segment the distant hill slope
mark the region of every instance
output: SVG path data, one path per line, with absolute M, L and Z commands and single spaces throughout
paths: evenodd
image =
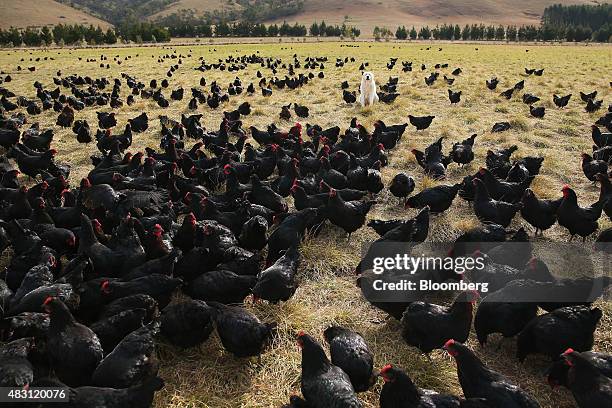
M 67 24 L 91 24 L 105 28 L 109 27 L 111 24 L 71 7 L 52 0 L 0 0 L 0 28 L 6 29 L 12 26 L 20 28 L 30 26 L 35 26 L 40 27 L 46 25 L 53 25 L 62 23 Z
M 361 28 L 364 34 L 371 35 L 373 27 L 377 25 L 392 28 L 402 25 L 409 26 L 442 23 L 454 23 L 461 24 L 470 23 L 531 24 L 539 24 L 540 17 L 545 7 L 554 4 L 597 4 L 597 1 L 586 0 L 392 0 L 304 0 L 304 8 L 301 13 L 285 18 L 281 18 L 270 22 L 281 22 L 285 20 L 292 23 L 297 21 L 308 25 L 316 20 L 334 24 L 341 24 L 348 15 L 348 22 Z M 222 0 L 179 0 L 164 10 L 152 16 L 152 18 L 173 13 L 180 9 L 191 9 L 198 13 L 220 9 L 230 10 L 236 7 L 234 1 Z
M 325 21 L 332 24 L 339 24 L 346 22 L 360 28 L 364 36 L 370 36 L 375 25 L 384 26 L 393 29 L 400 25 L 410 26 L 433 25 L 440 23 L 454 23 L 462 25 L 467 23 L 504 24 L 539 24 L 540 16 L 546 6 L 557 3 L 566 4 L 597 4 L 597 0 L 382 0 L 304 0 L 303 10 L 297 14 L 265 22 L 298 22 L 309 25 L 314 21 Z M 128 15 L 138 19 L 145 18 L 152 20 L 174 13 L 182 9 L 191 9 L 198 15 L 208 12 L 237 10 L 242 8 L 237 0 L 59 0 L 64 4 L 51 0 L 0 0 L 0 27 L 52 24 L 64 23 L 82 23 L 107 26 L 103 21 L 87 13 L 93 14 L 108 21 L 113 22 Z M 73 4 L 81 10 L 73 9 L 68 4 Z
M 62 3 L 72 6 L 114 24 L 118 24 L 122 21 L 129 18 L 136 20 L 140 20 L 157 13 L 179 0 L 56 0 Z
M 374 26 L 385 26 L 393 29 L 400 25 L 411 26 L 432 25 L 446 23 L 460 24 L 475 23 L 516 24 L 539 24 L 541 15 L 545 7 L 554 4 L 597 4 L 590 0 L 453 0 L 306 0 L 303 12 L 288 19 L 289 22 L 309 23 L 324 20 L 328 23 L 341 24 L 348 15 L 348 23 L 358 26 L 367 35 L 371 35 Z
M 196 14 L 201 14 L 205 12 L 212 12 L 218 10 L 223 10 L 228 11 L 240 8 L 235 2 L 228 2 L 228 0 L 179 0 L 163 9 L 151 16 L 150 19 L 155 19 L 159 17 L 175 13 L 180 10 L 185 9 L 195 10 Z

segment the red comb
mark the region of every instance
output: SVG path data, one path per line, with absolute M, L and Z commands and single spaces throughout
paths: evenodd
M 390 364 L 388 364 L 384 366 L 380 371 L 381 374 L 385 374 L 388 371 L 394 367 Z

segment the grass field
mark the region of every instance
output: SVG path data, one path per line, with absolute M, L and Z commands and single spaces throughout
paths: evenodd
M 175 59 L 157 63 L 159 56 L 182 53 L 183 64 L 170 81 L 170 88 L 198 86 L 200 77 L 218 81 L 224 89 L 238 75 L 245 85 L 256 81 L 257 65 L 236 73 L 213 71 L 202 73 L 194 70 L 201 55 L 208 63 L 231 55 L 258 54 L 290 62 L 294 53 L 302 60 L 308 56 L 328 56 L 324 79 L 316 79 L 298 91 L 276 90 L 271 98 L 240 95 L 215 112 L 204 106 L 197 110 L 204 115 L 202 122 L 210 129 L 217 129 L 223 110 L 235 109 L 241 102 L 249 101 L 255 110 L 243 120 L 246 129 L 251 125 L 263 127 L 274 121 L 281 128 L 289 128 L 294 122 L 279 120 L 280 106 L 294 101 L 310 107 L 308 122 L 328 126 L 338 125 L 344 130 L 353 116 L 370 130 L 374 121 L 381 118 L 388 124 L 405 123 L 408 114 L 437 116 L 429 130 L 417 133 L 409 126 L 400 145 L 390 153 L 390 165 L 382 170 L 386 186 L 397 172 L 404 171 L 416 178 L 418 191 L 437 182 L 424 178 L 409 149 L 422 149 L 440 136 L 446 136 L 444 151 L 449 151 L 451 144 L 477 132 L 474 162 L 463 169 L 451 164 L 446 183 L 454 183 L 483 166 L 486 150 L 514 144 L 520 146 L 514 157 L 545 155 L 544 167 L 531 186 L 540 197 L 560 197 L 562 184 L 569 183 L 577 192 L 581 205 L 596 201 L 599 189 L 585 178 L 580 167 L 580 152 L 591 152 L 590 125 L 602 114 L 586 114 L 578 93 L 597 90 L 607 106 L 612 100 L 612 46 L 568 46 L 431 44 L 362 43 L 355 47 L 342 47 L 340 43 L 313 44 L 220 45 L 208 46 L 80 50 L 0 51 L 0 70 L 12 74 L 13 82 L 3 85 L 19 95 L 35 97 L 33 83 L 37 80 L 53 90 L 52 78 L 60 68 L 63 75 L 75 74 L 114 78 L 124 71 L 147 83 L 154 78 L 161 80 Z M 261 359 L 239 360 L 224 352 L 216 336 L 199 348 L 180 351 L 162 344 L 159 349 L 166 386 L 157 396 L 157 407 L 278 407 L 293 393 L 299 393 L 300 355 L 294 339 L 297 330 L 304 330 L 322 340 L 322 331 L 333 322 L 361 332 L 375 354 L 376 367 L 390 362 L 406 369 L 418 386 L 460 394 L 454 363 L 441 352 L 433 352 L 431 362 L 401 340 L 398 323 L 387 318 L 363 300 L 351 274 L 363 243 L 373 240 L 376 234 L 366 227 L 356 232 L 348 243 L 342 230 L 329 225 L 319 238 L 304 241 L 300 288 L 291 300 L 279 305 L 246 305 L 260 318 L 279 322 L 279 336 Z M 531 356 L 521 366 L 516 359 L 514 343 L 508 340 L 498 352 L 495 341 L 484 349 L 478 346 L 473 335 L 469 343 L 485 362 L 531 392 L 545 408 L 572 408 L 572 395 L 562 390 L 550 391 L 543 375 L 548 360 Z M 380 85 L 390 76 L 399 76 L 399 97 L 394 104 L 364 109 L 343 103 L 340 82 L 346 79 L 355 90 L 360 79 L 359 64 L 367 60 Z M 163 114 L 177 119 L 187 111 L 188 99 L 171 103 L 169 110 L 159 109 L 152 100 L 119 109 L 117 131 L 121 131 L 128 120 L 146 110 L 151 118 L 149 131 L 135 137 L 132 151 L 149 146 L 158 148 L 160 126 L 156 116 Z M 458 197 L 449 211 L 433 219 L 428 240 L 443 241 L 454 239 L 464 229 L 477 225 L 472 209 Z M 89 156 L 96 151 L 95 145 L 79 145 L 70 130 L 57 129 L 53 145 L 59 152 L 57 160 L 73 164 L 73 185 L 90 170 Z M 452 107 L 447 98 L 447 85 L 441 77 L 432 88 L 425 85 L 424 79 L 436 63 L 450 63 L 445 75 L 458 66 L 464 71 L 450 88 L 463 91 L 461 104 Z M 509 102 L 498 94 L 522 79 L 526 79 L 525 91 L 539 96 L 547 110 L 544 119 L 531 118 L 528 107 L 516 96 Z M 378 203 L 368 217 L 385 219 L 414 216 L 415 210 L 404 210 L 386 189 L 377 196 Z M 612 306 L 601 303 L 605 313 L 597 331 L 595 350 L 612 352 Z M 390 72 L 385 66 L 391 56 L 414 63 L 414 72 L 402 73 L 400 63 Z M 567 241 L 568 233 L 557 225 L 536 240 Z M 574 94 L 567 109 L 558 110 L 552 102 L 552 94 Z M 361 396 L 369 408 L 377 406 L 381 383 Z M 506 133 L 489 133 L 494 122 L 508 120 L 514 128 Z M 37 117 L 43 127 L 54 126 L 57 114 L 48 111 Z M 94 108 L 78 112 L 76 119 L 87 119 L 93 128 L 97 122 Z M 86 63 L 85 58 L 99 59 L 100 53 L 109 57 L 111 69 L 99 69 L 99 61 Z M 356 57 L 356 62 L 339 69 L 334 66 L 335 57 Z M 496 76 L 501 80 L 497 92 L 487 91 L 484 80 Z M 546 68 L 543 77 L 524 77 L 524 68 Z M 51 55 L 56 61 L 33 63 L 27 59 Z M 16 70 L 17 65 L 38 67 L 35 73 Z M 517 228 L 525 223 L 517 215 L 512 226 Z M 612 225 L 604 216 L 599 220 L 602 228 Z M 427 71 L 419 70 L 422 63 L 427 65 Z M 112 61 L 117 55 L 121 65 Z

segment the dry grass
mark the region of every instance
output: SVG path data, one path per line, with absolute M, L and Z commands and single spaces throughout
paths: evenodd
M 400 146 L 390 153 L 390 166 L 382 170 L 386 185 L 398 171 L 406 171 L 417 180 L 417 191 L 433 182 L 423 179 L 422 172 L 410 153 L 410 148 L 423 148 L 442 134 L 447 135 L 444 148 L 477 132 L 475 162 L 463 169 L 451 166 L 447 183 L 456 183 L 483 164 L 486 150 L 516 144 L 520 147 L 515 156 L 546 155 L 542 173 L 533 184 L 537 193 L 547 197 L 559 197 L 562 184 L 571 182 L 583 204 L 596 201 L 599 190 L 584 178 L 580 166 L 580 151 L 590 150 L 590 125 L 598 115 L 585 114 L 577 92 L 597 90 L 610 103 L 609 73 L 612 69 L 612 47 L 572 46 L 562 47 L 515 45 L 442 45 L 442 51 L 422 44 L 411 45 L 360 43 L 358 48 L 344 48 L 338 43 L 316 44 L 219 45 L 209 46 L 161 48 L 133 48 L 106 50 L 1 51 L 0 69 L 12 75 L 15 81 L 4 85 L 16 93 L 34 97 L 33 81 L 38 80 L 53 89 L 51 78 L 60 67 L 64 74 L 116 77 L 124 71 L 147 83 L 153 78 L 162 79 L 172 59 L 158 65 L 157 57 L 176 51 L 183 56 L 183 65 L 171 80 L 171 88 L 197 86 L 200 75 L 226 86 L 237 74 L 245 83 L 256 82 L 256 65 L 238 73 L 193 71 L 201 55 L 209 62 L 226 56 L 256 53 L 289 61 L 295 52 L 302 59 L 307 56 L 329 56 L 324 79 L 317 79 L 298 91 L 275 90 L 272 98 L 265 99 L 259 95 L 235 97 L 222 109 L 229 110 L 248 99 L 257 112 L 244 119 L 245 125 L 266 126 L 271 120 L 284 129 L 294 122 L 278 120 L 280 106 L 294 100 L 311 107 L 310 123 L 345 128 L 354 115 L 370 130 L 375 119 L 384 119 L 386 123 L 405 123 L 408 113 L 437 115 L 430 129 L 418 133 L 409 127 Z M 299 392 L 300 356 L 293 339 L 297 330 L 306 330 L 320 339 L 322 331 L 331 323 L 343 324 L 362 333 L 375 354 L 377 367 L 390 362 L 405 368 L 420 386 L 460 394 L 453 361 L 434 351 L 432 364 L 401 340 L 397 322 L 390 321 L 363 300 L 351 274 L 363 244 L 375 238 L 373 232 L 363 227 L 347 242 L 344 232 L 330 226 L 317 238 L 308 238 L 303 245 L 304 262 L 300 275 L 302 284 L 291 301 L 278 305 L 246 305 L 262 319 L 279 322 L 279 336 L 260 360 L 237 360 L 223 351 L 216 336 L 200 347 L 183 351 L 161 344 L 162 374 L 167 383 L 156 399 L 158 407 L 278 407 L 293 393 Z M 523 366 L 516 362 L 512 341 L 496 352 L 495 345 L 482 349 L 471 339 L 470 344 L 486 362 L 534 394 L 545 408 L 573 407 L 571 395 L 564 391 L 549 391 L 542 375 L 547 360 L 531 356 Z M 390 75 L 400 76 L 400 96 L 394 105 L 381 104 L 367 110 L 344 104 L 339 84 L 346 78 L 355 89 L 360 77 L 357 66 L 365 59 L 381 83 Z M 545 104 L 555 93 L 574 93 L 568 109 L 549 108 L 543 120 L 530 117 L 526 106 L 516 97 L 507 102 L 485 88 L 483 81 L 496 74 L 504 90 L 521 79 L 524 67 L 545 68 L 544 78 L 527 78 L 525 90 L 541 97 Z M 119 130 L 128 119 L 146 110 L 151 118 L 151 129 L 135 138 L 133 150 L 158 145 L 160 125 L 155 118 L 161 113 L 177 119 L 186 110 L 187 100 L 171 103 L 170 109 L 160 110 L 152 101 L 138 101 L 135 105 L 118 110 Z M 458 198 L 448 212 L 432 220 L 430 239 L 447 241 L 477 223 L 469 206 Z M 55 147 L 60 151 L 58 159 L 73 164 L 73 183 L 89 170 L 89 155 L 95 152 L 95 146 L 79 146 L 70 130 L 56 129 Z M 422 80 L 437 62 L 451 64 L 446 73 L 459 66 L 464 70 L 451 89 L 463 91 L 463 101 L 457 106 L 451 106 L 442 80 L 429 89 Z M 369 217 L 393 218 L 414 216 L 415 210 L 405 211 L 384 190 Z M 611 352 L 611 306 L 602 303 L 605 313 L 597 333 L 596 349 Z M 21 59 L 39 56 L 54 56 L 57 61 L 36 63 L 36 73 L 15 71 Z M 79 62 L 77 57 L 98 57 L 119 55 L 123 65 L 111 64 L 111 70 L 100 69 L 98 63 Z M 414 61 L 415 72 L 401 73 L 398 66 L 390 73 L 384 64 L 392 57 Z M 200 107 L 205 126 L 216 130 L 222 112 Z M 519 127 L 501 134 L 489 134 L 493 122 L 507 120 Z M 557 225 L 538 241 L 565 241 L 569 236 Z M 368 407 L 376 407 L 380 385 L 361 396 Z M 335 57 L 356 56 L 357 62 L 342 69 L 334 68 Z M 47 111 L 37 118 L 43 127 L 54 125 L 56 114 Z M 77 119 L 87 119 L 96 126 L 95 108 L 77 113 Z M 431 68 L 421 73 L 421 62 Z M 522 225 L 522 219 L 516 218 L 513 226 Z M 611 225 L 609 221 L 600 221 L 603 228 Z
M 66 24 L 79 24 L 99 26 L 105 29 L 111 24 L 64 4 L 51 0 L 0 0 L 0 28 L 5 29 L 12 27 L 26 27 L 31 26 L 40 27 L 45 25 Z

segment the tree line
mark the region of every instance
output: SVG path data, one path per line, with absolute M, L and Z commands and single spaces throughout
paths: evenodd
M 403 26 L 398 27 L 395 33 L 395 38 L 402 40 L 408 39 L 465 40 L 530 41 L 561 41 L 580 42 L 585 41 L 612 42 L 612 4 L 590 5 L 579 5 L 565 6 L 558 4 L 545 8 L 539 27 L 535 25 L 512 26 L 474 24 L 461 27 L 459 25 L 445 24 L 431 28 L 427 26 L 421 27 L 418 31 L 413 26 L 410 30 Z M 393 35 L 389 29 L 379 27 L 375 27 L 373 34 L 376 39 L 389 39 Z
M 164 28 L 158 24 L 146 22 L 136 23 L 123 22 L 114 29 L 109 28 L 105 31 L 98 27 L 75 24 L 61 24 L 51 27 L 18 29 L 13 27 L 7 30 L 0 29 L 0 46 L 17 47 L 23 45 L 27 46 L 72 45 L 111 45 L 120 42 L 166 42 L 175 37 L 304 37 L 309 34 L 316 37 L 323 36 L 343 36 L 353 38 L 360 36 L 360 30 L 354 27 L 346 25 L 327 25 L 324 21 L 320 23 L 315 22 L 308 28 L 304 25 L 296 23 L 292 25 L 288 23 L 266 25 L 262 23 L 253 23 L 242 21 L 232 23 L 221 21 L 214 24 L 208 21 L 193 20 L 187 24 L 173 25 Z
M 112 45 L 120 41 L 125 42 L 129 41 L 138 43 L 145 42 L 166 42 L 170 40 L 171 36 L 168 30 L 154 24 L 145 22 L 134 24 L 123 24 L 114 30 L 109 28 L 104 32 L 101 27 L 88 26 L 76 24 L 60 24 L 52 27 L 32 28 L 19 29 L 12 27 L 7 30 L 0 29 L 0 46 L 18 47 L 22 45 L 29 46 L 49 46 L 55 44 L 59 46 L 68 45 Z
M 612 4 L 586 5 L 574 5 L 566 6 L 559 4 L 545 7 L 542 17 L 542 24 L 556 27 L 565 28 L 571 26 L 575 26 L 589 27 L 592 32 L 596 32 L 604 26 L 609 25 L 612 21 Z
M 466 41 L 473 40 L 520 41 L 561 41 L 580 42 L 585 41 L 612 42 L 612 25 L 608 24 L 603 25 L 594 32 L 591 27 L 579 25 L 577 26 L 571 25 L 560 27 L 548 24 L 537 26 L 533 25 L 511 26 L 475 24 L 463 26 L 443 24 L 431 28 L 427 26 L 422 27 L 418 30 L 414 27 L 408 29 L 404 26 L 398 27 L 395 33 L 395 38 L 401 40 L 411 39 L 434 40 L 461 40 Z M 392 38 L 393 34 L 388 28 L 375 27 L 373 34 L 376 40 Z
M 358 28 L 346 24 L 336 25 L 314 22 L 310 27 L 297 23 L 291 25 L 287 23 L 266 25 L 260 22 L 250 21 L 257 18 L 236 18 L 219 12 L 213 17 L 209 15 L 198 16 L 188 10 L 182 10 L 177 13 L 166 16 L 154 22 L 144 22 L 131 18 L 126 18 L 113 29 L 109 28 L 105 31 L 98 27 L 75 24 L 61 24 L 50 27 L 0 30 L 0 46 L 11 46 L 78 45 L 114 44 L 118 42 L 167 42 L 173 37 L 302 37 L 308 35 L 315 37 L 339 37 L 352 38 L 359 37 L 361 33 Z M 461 27 L 457 24 L 444 24 L 433 27 L 423 26 L 417 30 L 414 26 L 409 29 L 404 26 L 397 27 L 395 34 L 386 27 L 375 27 L 373 33 L 376 40 L 395 38 L 401 40 L 411 39 L 442 40 L 551 41 L 585 41 L 612 42 L 612 4 L 568 6 L 555 5 L 545 8 L 540 26 L 532 25 L 514 26 L 474 24 Z M 253 3 L 244 3 L 242 7 L 257 5 L 272 14 L 293 13 L 303 7 L 303 1 L 257 0 Z M 131 6 L 143 6 L 138 0 L 129 0 Z M 246 0 L 236 0 L 240 4 Z
M 220 21 L 214 24 L 209 21 L 198 20 L 189 24 L 183 23 L 176 25 L 170 25 L 167 28 L 171 36 L 184 38 L 195 37 L 264 37 L 302 37 L 307 35 L 307 30 L 306 26 L 296 23 L 291 25 L 286 22 L 280 25 L 276 24 L 266 25 L 262 23 L 252 23 L 245 21 L 234 22 Z
M 361 34 L 360 30 L 355 27 L 346 24 L 338 25 L 327 25 L 324 21 L 320 23 L 315 22 L 308 28 L 304 25 L 297 23 L 290 25 L 285 21 L 280 25 L 274 24 L 266 25 L 262 23 L 251 23 L 247 21 L 242 21 L 230 23 L 226 21 L 222 20 L 215 23 L 211 21 L 200 18 L 194 18 L 193 15 L 187 23 L 180 20 L 172 20 L 173 23 L 166 26 L 172 37 L 180 37 L 184 38 L 197 37 L 275 37 L 303 37 L 307 35 L 315 37 L 342 37 L 353 38 L 357 37 Z M 171 20 L 163 20 L 168 24 Z
M 344 23 L 341 25 L 327 25 L 324 20 L 320 24 L 315 21 L 309 28 L 309 34 L 314 37 L 340 37 L 355 38 L 360 36 L 361 32 L 358 28 Z
M 599 42 L 612 42 L 612 4 L 586 5 L 574 5 L 566 6 L 559 4 L 546 7 L 542 16 L 542 35 L 552 40 L 582 41 L 590 39 Z

